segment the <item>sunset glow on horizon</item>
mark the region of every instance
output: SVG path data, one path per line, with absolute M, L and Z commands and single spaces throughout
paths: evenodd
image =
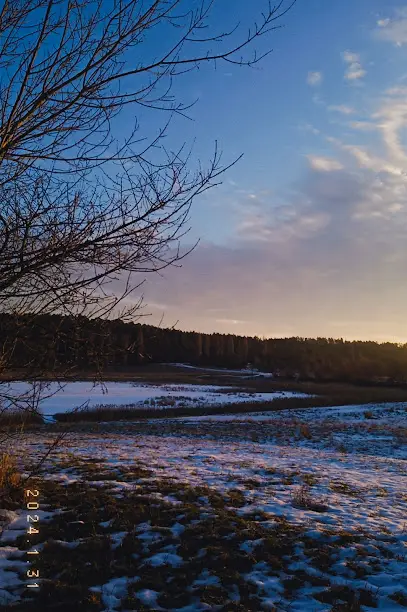
M 244 152 L 243 158 L 224 175 L 223 184 L 194 200 L 189 221 L 190 231 L 182 241 L 185 250 L 200 238 L 197 248 L 181 262 L 183 266 L 165 269 L 160 276 L 151 275 L 143 286 L 148 324 L 156 324 L 164 314 L 163 325 L 200 331 L 276 337 L 295 336 L 407 342 L 407 278 L 407 139 L 407 4 L 365 0 L 328 3 L 312 0 L 296 3 L 284 18 L 284 25 L 268 39 L 274 51 L 254 69 L 235 66 L 207 67 L 180 80 L 177 92 L 184 101 L 198 99 L 188 113 L 192 121 L 177 117 L 168 133 L 168 144 L 196 141 L 194 155 L 205 163 L 218 140 L 226 164 Z M 249 10 L 243 0 L 235 2 L 237 15 L 243 22 Z M 213 15 L 223 22 L 230 19 L 225 7 Z

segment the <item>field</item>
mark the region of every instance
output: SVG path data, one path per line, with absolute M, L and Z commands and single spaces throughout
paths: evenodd
M 246 405 L 243 414 L 232 404 L 224 415 L 195 407 L 193 415 L 170 418 L 162 409 L 158 420 L 149 409 L 143 419 L 116 421 L 112 418 L 97 422 L 84 419 L 35 425 L 13 443 L 13 452 L 22 480 L 2 502 L 3 530 L 0 537 L 0 610 L 94 610 L 249 611 L 314 611 L 402 610 L 407 608 L 407 401 L 401 401 L 402 390 L 361 389 L 327 386 L 325 396 L 314 387 L 293 383 L 284 389 L 318 396 L 303 398 L 281 398 L 265 405 Z M 27 510 L 23 509 L 24 478 L 33 471 L 29 486 L 39 490 L 38 533 L 27 537 Z M 181 372 L 176 384 L 233 384 L 230 378 Z M 40 572 L 40 592 L 26 588 L 27 549 L 40 551 L 31 566 Z M 266 379 L 249 379 L 239 383 L 242 389 L 265 393 L 281 391 L 276 383 Z M 58 433 L 64 436 L 58 445 L 51 448 Z M 51 449 L 40 468 L 37 462 Z

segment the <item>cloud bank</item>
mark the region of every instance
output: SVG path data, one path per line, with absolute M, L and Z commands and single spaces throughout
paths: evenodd
M 369 102 L 371 110 L 368 114 L 354 104 L 341 103 L 327 106 L 320 112 L 340 114 L 347 125 L 341 137 L 306 124 L 308 131 L 319 140 L 320 148 L 305 155 L 302 175 L 281 193 L 239 190 L 237 185 L 230 186 L 228 221 L 231 227 L 231 238 L 222 245 L 204 242 L 183 262 L 182 269 L 167 270 L 162 278 L 148 278 L 145 295 L 147 302 L 160 304 L 163 309 L 150 309 L 156 317 L 165 312 L 164 324 L 171 325 L 179 319 L 181 328 L 268 336 L 303 335 L 401 341 L 407 342 L 405 315 L 407 304 L 407 154 L 404 137 L 407 129 L 407 89 L 397 84 Z M 407 10 L 398 12 L 395 18 L 382 20 L 374 32 L 375 37 L 394 44 L 407 43 Z M 341 57 L 346 65 L 345 80 L 356 83 L 366 75 L 358 54 L 347 50 Z M 307 82 L 314 86 L 321 83 L 320 73 L 309 72 Z M 363 122 L 357 119 L 363 113 Z

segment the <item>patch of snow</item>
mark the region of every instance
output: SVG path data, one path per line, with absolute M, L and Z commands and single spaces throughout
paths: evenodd
M 134 594 L 142 603 L 151 607 L 152 609 L 160 611 L 165 609 L 157 605 L 157 599 L 160 593 L 151 589 L 143 589 Z
M 154 567 L 157 567 L 165 565 L 170 565 L 174 567 L 178 567 L 184 563 L 183 559 L 179 555 L 171 553 L 158 553 L 147 559 L 146 558 L 145 563 L 150 565 Z
M 124 538 L 127 534 L 128 533 L 127 531 L 123 531 L 123 532 L 110 533 L 109 536 L 111 538 L 112 542 L 112 549 L 116 549 L 117 548 L 121 545 Z
M 104 606 L 106 606 L 104 612 L 109 612 L 114 611 L 121 605 L 121 599 L 127 595 L 128 585 L 129 579 L 126 577 L 112 578 L 110 581 L 101 586 L 90 587 L 91 591 L 101 594 L 101 599 Z
M 18 537 L 27 533 L 28 525 L 34 525 L 34 523 L 29 523 L 27 517 L 29 515 L 33 515 L 34 511 L 22 511 L 18 513 L 9 513 L 8 515 L 11 519 L 5 528 L 4 527 L 0 537 L 0 543 L 15 541 Z M 36 510 L 35 513 L 39 519 L 38 524 L 51 520 L 53 516 L 61 511 L 50 512 L 41 510 Z
M 213 585 L 217 586 L 221 585 L 221 582 L 218 576 L 212 575 L 210 574 L 209 570 L 205 568 L 201 573 L 199 577 L 192 583 L 192 587 L 203 586 L 208 586 Z
M 183 533 L 185 530 L 185 526 L 177 522 L 171 527 L 171 531 L 174 537 L 176 537 Z

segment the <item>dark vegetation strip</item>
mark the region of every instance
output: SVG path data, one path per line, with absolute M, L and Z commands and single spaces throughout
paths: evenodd
M 19 410 L 21 411 L 14 410 L 12 411 L 4 410 L 0 415 L 0 427 L 5 428 L 11 427 L 11 428 L 27 426 L 28 425 L 37 425 L 43 423 L 43 419 L 42 415 L 32 411 Z
M 218 406 L 196 407 L 165 408 L 161 409 L 153 408 L 141 408 L 134 406 L 119 407 L 106 405 L 93 407 L 86 411 L 62 413 L 54 416 L 58 422 L 74 422 L 85 421 L 98 422 L 105 421 L 157 419 L 192 416 L 206 416 L 224 414 L 242 414 L 250 412 L 277 411 L 288 409 L 298 409 L 355 404 L 365 404 L 385 402 L 407 402 L 406 393 L 402 392 L 389 394 L 377 393 L 373 390 L 359 390 L 352 393 L 348 392 L 341 395 L 325 395 L 316 397 L 298 398 L 280 398 L 265 402 L 247 402 Z

